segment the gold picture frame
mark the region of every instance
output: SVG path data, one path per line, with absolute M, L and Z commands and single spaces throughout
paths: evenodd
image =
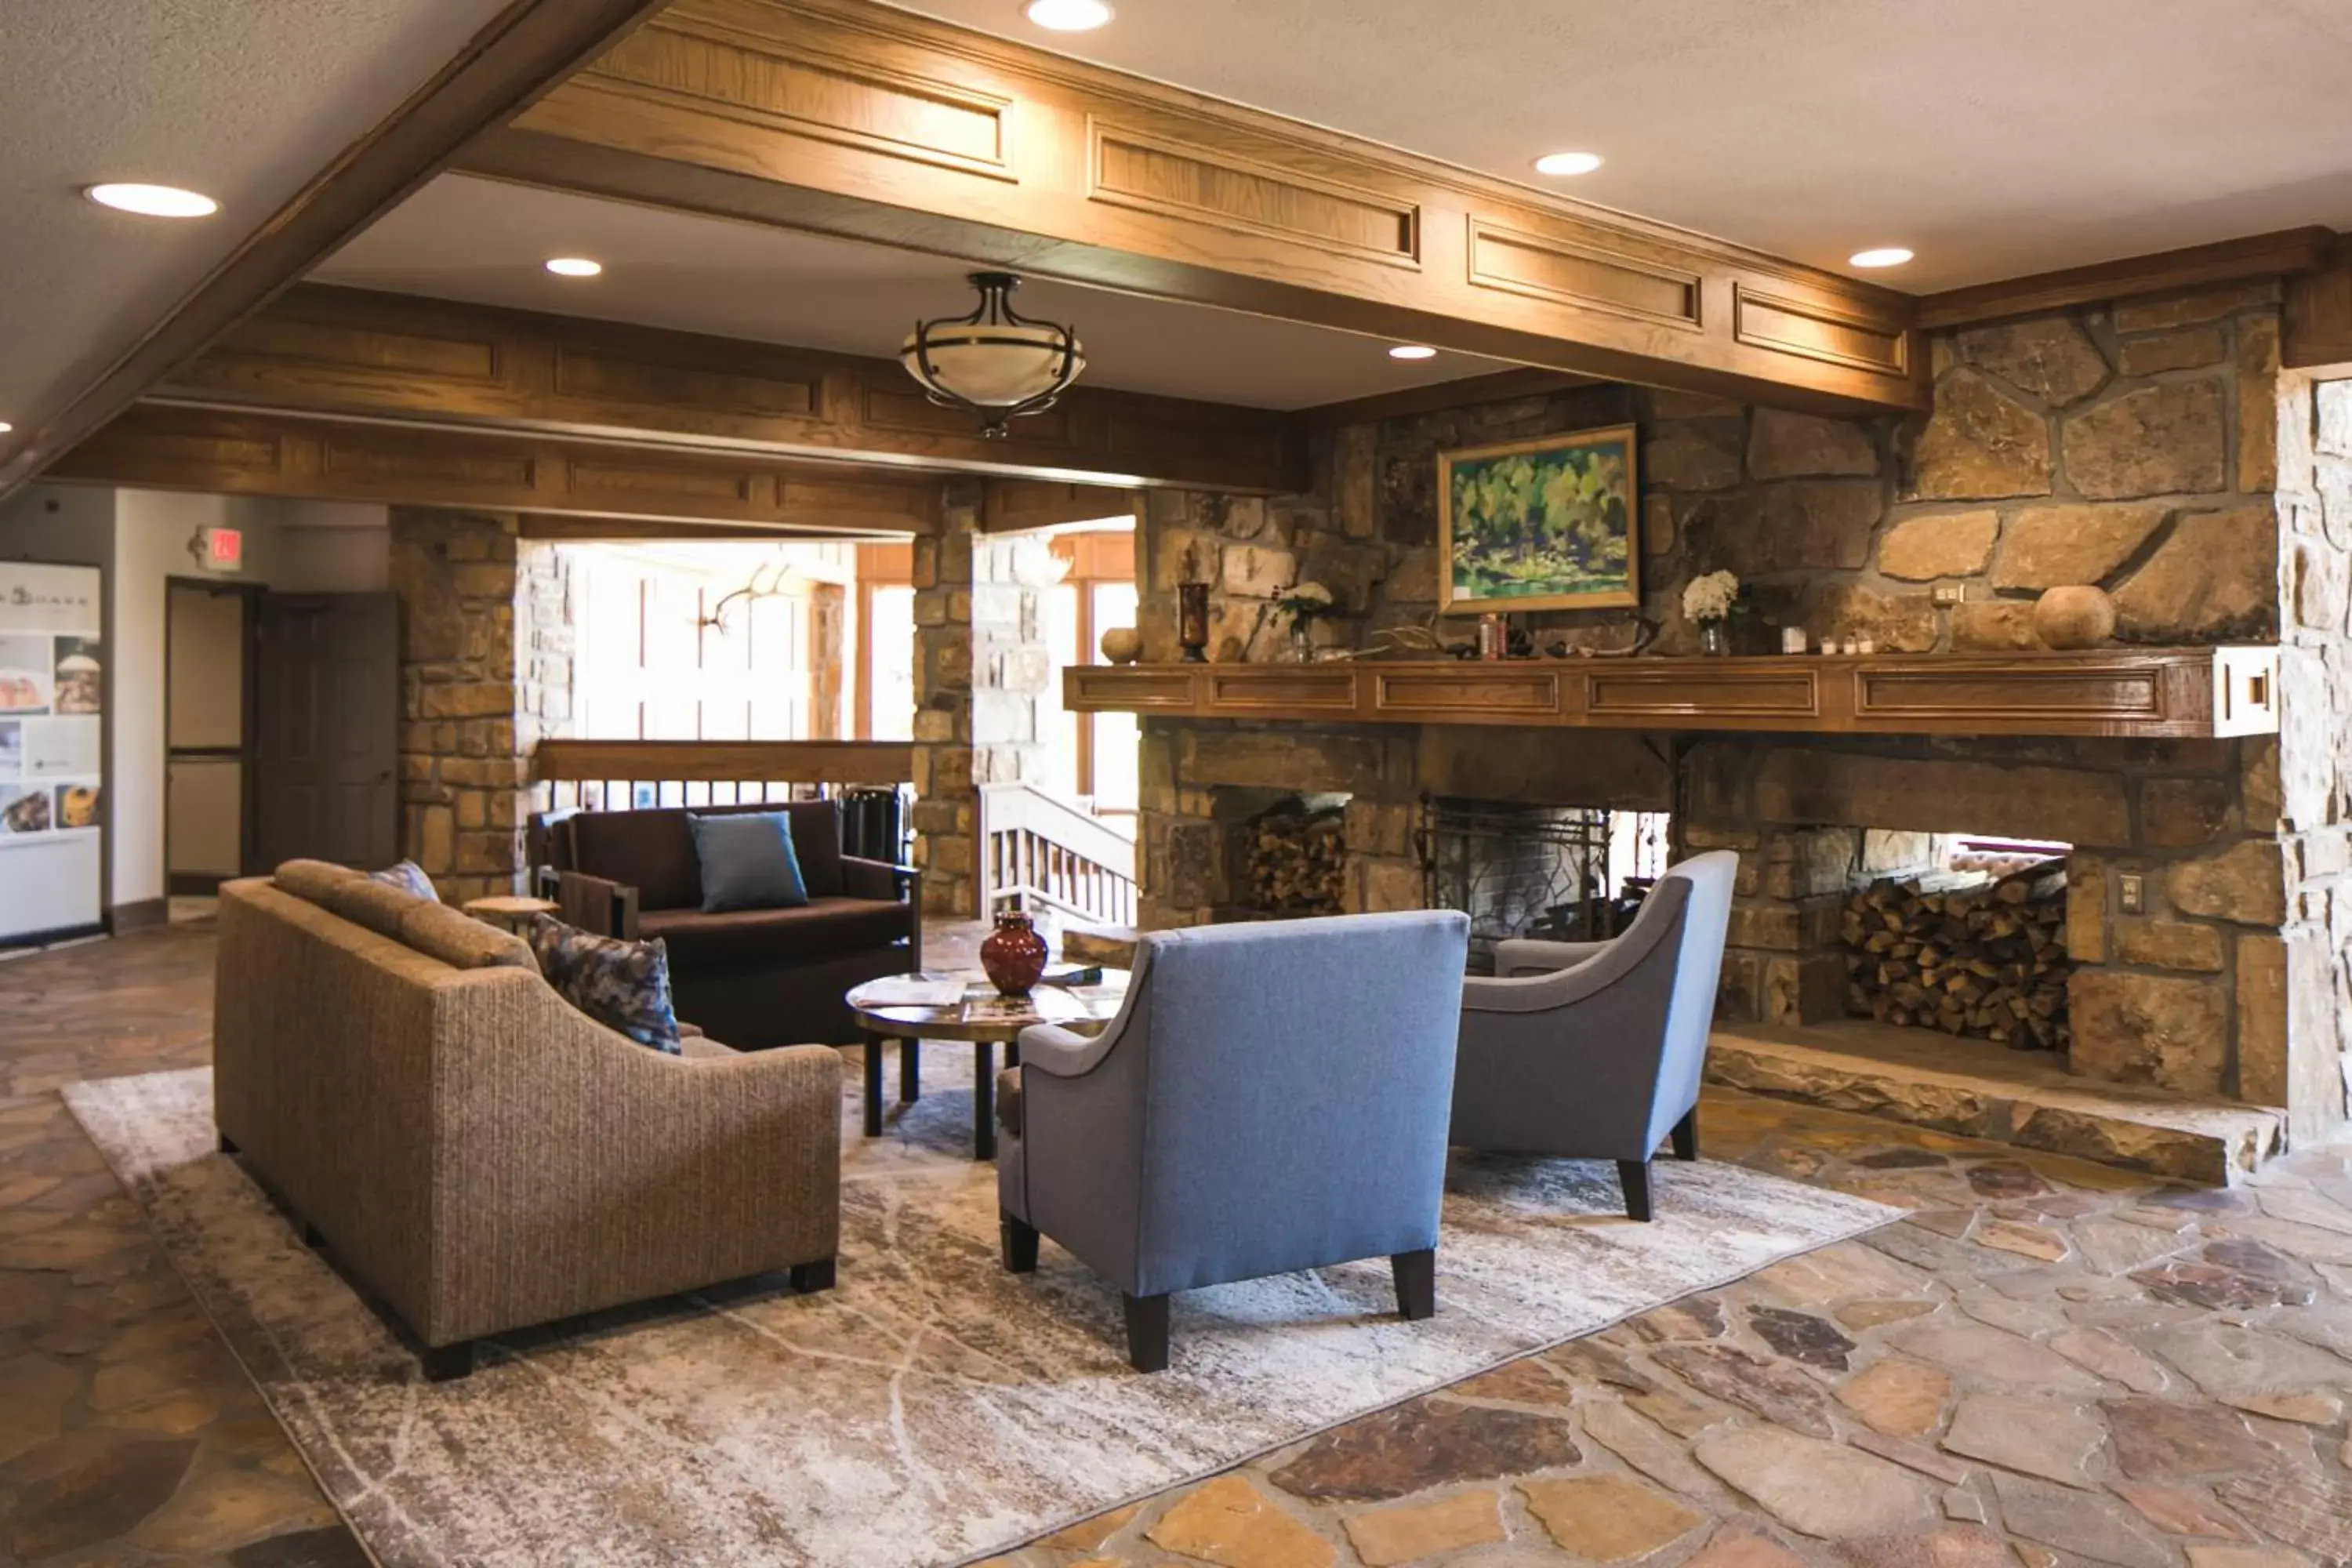
M 1441 613 L 1638 608 L 1641 603 L 1637 429 L 1631 424 L 1438 453 L 1439 592 Z

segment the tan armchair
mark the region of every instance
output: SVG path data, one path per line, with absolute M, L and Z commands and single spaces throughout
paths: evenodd
M 215 1104 L 222 1143 L 415 1333 L 432 1377 L 463 1375 L 476 1339 L 518 1327 L 784 1268 L 802 1289 L 831 1285 L 837 1241 L 841 1059 L 833 1048 L 805 1046 L 742 1056 L 696 1038 L 682 1058 L 642 1047 L 574 1011 L 542 980 L 519 941 L 416 900 L 407 910 L 343 881 L 356 875 L 323 868 L 223 888 L 215 1008 Z M 290 880 L 341 911 L 286 889 Z

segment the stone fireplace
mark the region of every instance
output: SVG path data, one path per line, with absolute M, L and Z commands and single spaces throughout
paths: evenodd
M 1742 1071 L 1747 1086 L 2193 1174 L 2233 1174 L 2291 1132 L 2312 1139 L 2344 1120 L 2344 952 L 2352 905 L 2326 892 L 2346 868 L 2340 829 L 2318 851 L 2294 848 L 2294 778 L 2311 773 L 2300 821 L 2341 822 L 2352 802 L 2330 726 L 2248 740 L 1735 734 L 1146 718 L 1142 752 L 1144 924 L 1223 919 L 1213 889 L 1225 841 L 1214 802 L 1233 788 L 1345 795 L 1343 909 L 1417 907 L 1440 896 L 1429 828 L 1448 801 L 1557 825 L 1621 813 L 1670 817 L 1673 855 L 1728 848 L 1742 859 L 1717 1012 L 1723 1041 L 1855 1043 L 1872 1030 L 1911 1037 L 1890 1049 L 1936 1083 L 1931 1109 L 1887 1107 L 1845 1077 L 1781 1058 Z M 1440 449 L 1631 421 L 1640 428 L 1644 605 L 1654 653 L 1693 652 L 1679 591 L 1695 574 L 1728 567 L 1750 590 L 1734 636 L 1741 652 L 1767 652 L 1790 624 L 1919 654 L 2029 650 L 2032 599 L 2048 586 L 2096 584 L 2115 599 L 2120 641 L 2167 647 L 2278 639 L 2284 612 L 2310 654 L 2283 679 L 2323 717 L 2349 703 L 2343 554 L 2326 554 L 2324 493 L 2346 468 L 2320 394 L 2277 373 L 2278 290 L 2267 286 L 2086 308 L 1934 337 L 1935 411 L 1916 420 L 1848 421 L 1606 384 L 1349 427 L 1321 438 L 1311 493 L 1270 499 L 1150 491 L 1139 508 L 1147 661 L 1173 658 L 1173 590 L 1187 560 L 1212 583 L 1212 659 L 1268 661 L 1286 641 L 1271 601 L 1295 581 L 1319 581 L 1338 600 L 1315 638 L 1337 649 L 1433 623 L 1436 593 L 1434 455 Z M 2063 1016 L 2042 1051 L 2011 1051 L 1984 1026 L 1890 1029 L 1853 1016 L 1843 917 L 1858 887 L 1917 868 L 1955 834 L 2066 846 L 2063 902 Z M 1620 896 L 1566 850 L 1575 897 L 1507 893 L 1495 921 L 1535 926 Z M 2186 1154 L 2133 1120 L 2143 1103 L 2223 1119 L 2225 1152 Z M 1622 649 L 1635 631 L 1624 612 L 1528 616 L 1542 641 Z M 2098 1131 L 2062 1090 L 2108 1085 L 2127 1110 Z M 2284 512 L 2276 495 L 2282 444 L 2313 500 Z M 2042 1099 L 1955 1085 L 1975 1074 L 2035 1080 Z M 2296 516 L 2298 584 L 2280 586 L 2281 532 Z M 2281 443 L 2282 388 L 2300 397 Z

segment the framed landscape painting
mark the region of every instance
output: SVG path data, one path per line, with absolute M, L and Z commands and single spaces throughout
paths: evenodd
M 1440 607 L 1444 612 L 1639 607 L 1635 426 L 1629 425 L 1438 454 Z

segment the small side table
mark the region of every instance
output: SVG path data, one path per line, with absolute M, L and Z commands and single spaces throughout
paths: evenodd
M 531 918 L 541 914 L 556 914 L 561 907 L 555 901 L 537 897 L 511 895 L 492 895 L 469 900 L 460 906 L 464 913 L 485 922 L 504 927 L 520 934 Z

